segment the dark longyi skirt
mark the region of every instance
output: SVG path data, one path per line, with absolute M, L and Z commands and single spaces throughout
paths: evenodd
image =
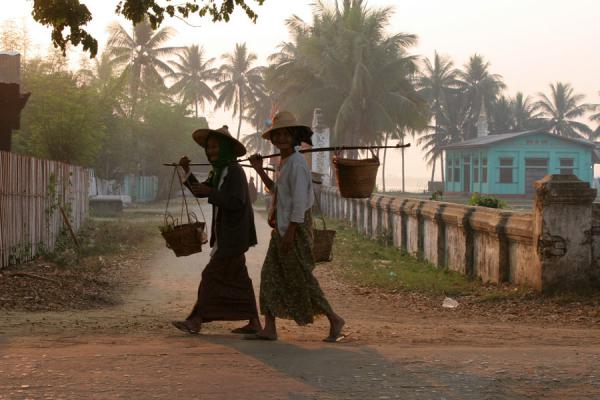
M 257 306 L 252 282 L 249 276 L 245 262 L 245 254 L 234 257 L 212 258 L 202 273 L 202 278 L 199 286 L 197 301 L 188 319 L 201 318 L 203 322 L 226 320 L 232 321 L 241 320 L 247 320 L 258 317 Z

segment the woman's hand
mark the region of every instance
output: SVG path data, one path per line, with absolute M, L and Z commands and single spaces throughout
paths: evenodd
M 188 157 L 184 155 L 184 156 L 180 158 L 179 163 L 180 166 L 182 167 L 186 174 L 190 171 L 189 165 L 191 161 Z
M 263 169 L 263 158 L 260 154 L 260 152 L 249 157 L 249 161 L 252 167 L 257 171 L 259 171 Z
M 200 184 L 195 184 L 191 185 L 191 190 L 194 195 L 200 197 L 207 197 L 211 194 L 212 190 L 213 189 L 209 186 L 203 183 L 198 183 Z
M 280 247 L 283 254 L 287 254 L 293 247 L 293 242 L 294 244 L 296 226 L 295 223 L 290 223 L 290 224 L 286 232 L 282 238 Z

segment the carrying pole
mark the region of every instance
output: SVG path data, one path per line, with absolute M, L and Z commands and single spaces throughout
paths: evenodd
M 337 151 L 352 150 L 366 150 L 390 148 L 391 149 L 403 149 L 411 146 L 410 143 L 404 144 L 399 144 L 392 146 L 338 146 L 318 148 L 300 149 L 299 153 L 327 152 Z M 210 163 L 190 163 L 189 166 L 210 166 Z M 273 154 L 261 156 L 264 159 L 280 156 L 280 153 L 275 153 Z M 174 163 L 164 163 L 163 166 L 177 166 L 180 164 Z M 242 159 L 236 161 L 240 162 L 245 162 L 250 160 L 250 158 Z M 248 168 L 252 166 L 246 165 L 241 165 Z

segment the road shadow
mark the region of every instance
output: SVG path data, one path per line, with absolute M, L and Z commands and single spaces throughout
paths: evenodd
M 461 371 L 452 371 L 452 365 L 441 365 L 433 368 L 430 362 L 410 360 L 390 360 L 372 347 L 357 347 L 341 344 L 316 344 L 302 345 L 285 341 L 269 342 L 246 341 L 219 335 L 200 336 L 205 341 L 234 349 L 263 363 L 267 366 L 296 380 L 327 394 L 327 398 L 344 399 L 465 399 L 521 399 L 526 397 L 516 393 L 495 379 Z M 289 397 L 290 400 L 300 400 L 306 397 Z

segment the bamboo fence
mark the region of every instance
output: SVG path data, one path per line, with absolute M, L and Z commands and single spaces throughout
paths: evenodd
M 75 232 L 81 227 L 88 213 L 88 197 L 90 177 L 90 170 L 60 162 L 39 159 L 0 151 L 0 268 L 32 259 L 43 250 L 54 250 L 59 233 L 65 226 L 60 212 L 59 204 L 65 209 Z

